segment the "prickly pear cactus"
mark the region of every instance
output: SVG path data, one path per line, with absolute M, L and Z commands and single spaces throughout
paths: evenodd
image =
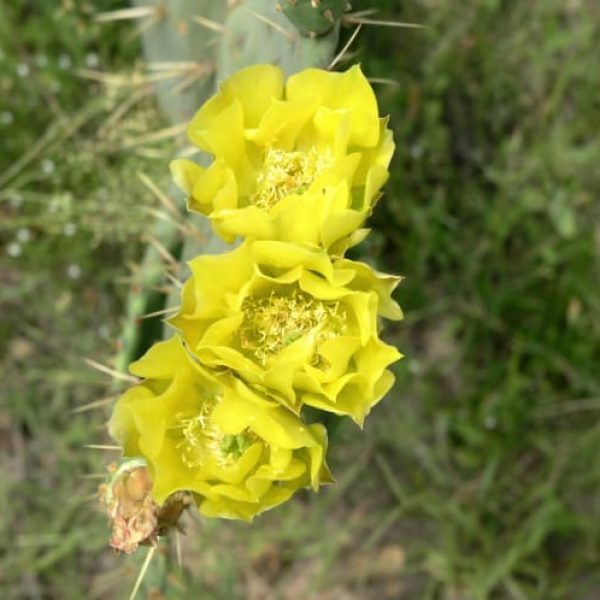
M 143 32 L 142 39 L 145 58 L 150 65 L 172 65 L 174 70 L 189 65 L 189 85 L 175 84 L 172 79 L 157 83 L 155 89 L 158 104 L 166 119 L 173 125 L 188 121 L 205 100 L 214 92 L 216 83 L 241 68 L 255 63 L 269 63 L 279 65 L 286 75 L 308 67 L 327 67 L 336 51 L 341 16 L 348 5 L 347 0 L 331 1 L 221 0 L 132 0 L 138 6 L 156 5 L 155 22 Z M 116 362 L 118 370 L 125 370 L 128 364 L 142 355 L 163 333 L 162 317 L 142 318 L 140 316 L 161 311 L 164 307 L 178 304 L 177 290 L 169 297 L 155 289 L 164 283 L 164 263 L 160 253 L 155 247 L 149 246 L 140 269 L 141 279 L 131 292 L 128 304 L 126 325 L 121 340 L 121 350 Z M 217 253 L 226 250 L 225 244 L 213 234 L 207 221 L 197 216 L 187 214 L 203 240 L 183 240 L 176 227 L 165 221 L 158 221 L 152 234 L 175 258 L 184 261 L 201 253 Z M 173 187 L 168 191 L 183 204 L 181 194 Z M 197 160 L 201 164 L 209 158 L 200 155 Z
M 349 10 L 349 4 L 347 0 L 282 0 L 276 5 L 302 33 L 312 36 L 317 36 L 322 35 L 332 30 L 339 21 L 345 11 Z

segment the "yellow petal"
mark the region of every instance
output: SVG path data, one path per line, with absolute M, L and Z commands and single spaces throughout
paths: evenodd
M 256 128 L 273 101 L 281 98 L 283 93 L 283 75 L 281 69 L 273 65 L 267 64 L 257 64 L 240 70 L 226 80 L 221 87 L 221 92 L 226 98 L 239 100 L 243 109 L 244 119 L 244 127 L 249 128 Z
M 316 106 L 313 99 L 304 99 L 296 101 L 272 101 L 269 107 L 264 114 L 257 129 L 248 133 L 248 138 L 258 144 L 265 146 L 275 146 L 284 150 L 292 150 L 299 134 L 314 113 Z
M 330 72 L 317 69 L 307 69 L 289 78 L 286 86 L 287 98 L 291 100 L 310 98 L 317 98 L 319 103 L 330 108 L 350 110 L 352 130 L 350 138 L 350 144 L 371 147 L 375 146 L 379 139 L 379 121 L 377 104 L 375 96 L 370 84 L 361 71 L 357 64 L 343 73 Z
M 216 160 L 209 168 L 201 172 L 195 180 L 188 199 L 188 208 L 193 211 L 208 215 L 214 210 L 215 202 L 221 208 L 233 208 L 237 207 L 238 201 L 238 193 L 236 179 L 232 170 L 225 166 L 224 162 L 220 160 Z
M 205 170 L 204 168 L 191 160 L 181 159 L 177 159 L 170 162 L 170 169 L 173 179 L 177 186 L 189 196 L 192 193 L 195 183 Z
M 186 360 L 186 354 L 179 338 L 174 337 L 168 340 L 156 343 L 147 351 L 142 358 L 134 362 L 129 365 L 129 371 L 136 376 L 144 378 L 149 377 L 157 379 L 169 378 L 173 376 L 174 370 L 174 365 L 183 360 Z
M 273 222 L 262 209 L 255 206 L 248 207 L 235 210 L 215 210 L 210 217 L 217 228 L 223 233 L 230 238 L 238 236 L 250 237 L 256 239 L 273 239 L 274 235 L 274 226 Z

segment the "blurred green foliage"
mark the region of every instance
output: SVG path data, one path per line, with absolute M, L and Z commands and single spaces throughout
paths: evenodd
M 600 6 L 592 0 L 529 2 L 380 1 L 381 17 L 425 24 L 424 30 L 366 27 L 358 40 L 359 59 L 370 77 L 395 80 L 396 85 L 376 84 L 383 110 L 390 113 L 398 144 L 392 178 L 373 218 L 373 234 L 359 251 L 379 266 L 406 276 L 397 294 L 408 318 L 399 328 L 386 331 L 408 357 L 399 365 L 397 389 L 376 410 L 363 434 L 347 423 L 332 448 L 331 463 L 339 484 L 315 496 L 307 494 L 247 525 L 190 521 L 183 548 L 185 573 L 173 566 L 168 581 L 152 580 L 170 598 L 423 598 L 451 600 L 596 598 L 600 593 L 600 497 L 600 296 L 599 165 Z M 141 170 L 163 185 L 174 146 L 168 140 L 142 146 L 135 141 L 162 126 L 150 97 L 142 95 L 118 120 L 115 116 L 132 92 L 74 76 L 77 69 L 130 73 L 139 68 L 139 46 L 130 23 L 102 25 L 93 21 L 93 12 L 123 7 L 118 2 L 21 2 L 0 2 L 0 132 L 3 142 L 0 175 L 0 351 L 2 355 L 0 423 L 0 588 L 3 598 L 114 598 L 130 589 L 143 556 L 114 558 L 105 546 L 107 524 L 90 499 L 97 481 L 83 479 L 111 458 L 84 449 L 83 444 L 105 441 L 102 423 L 109 411 L 73 413 L 68 411 L 111 393 L 106 380 L 81 362 L 86 355 L 109 365 L 121 325 L 129 263 L 140 259 L 151 220 L 141 209 L 154 201 L 135 173 Z M 367 0 L 355 1 L 355 9 L 371 8 Z

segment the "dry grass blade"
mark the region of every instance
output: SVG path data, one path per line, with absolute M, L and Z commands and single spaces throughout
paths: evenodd
M 91 69 L 75 69 L 74 72 L 76 76 L 98 82 L 108 86 L 120 87 L 126 85 L 131 85 L 134 78 L 130 75 L 116 74 L 106 73 L 102 71 Z
M 102 450 L 118 451 L 122 451 L 122 447 L 115 445 L 93 444 L 87 444 L 82 447 L 89 449 Z
M 115 379 L 126 381 L 132 383 L 137 383 L 140 381 L 133 376 L 123 373 L 117 371 L 92 359 L 84 358 L 84 362 L 89 366 L 101 372 L 110 376 Z
M 328 66 L 328 70 L 332 70 L 343 58 L 358 35 L 363 25 L 359 24 L 354 31 L 344 46 Z
M 73 72 L 79 77 L 96 81 L 110 87 L 132 87 L 143 86 L 181 76 L 180 70 L 162 71 L 149 75 L 138 72 L 123 74 L 106 73 L 102 71 L 91 69 L 77 69 Z
M 54 138 L 59 134 L 59 127 L 54 126 L 49 128 L 41 138 L 32 146 L 30 150 L 26 153 L 18 160 L 8 167 L 4 173 L 0 177 L 0 187 L 4 186 L 7 182 L 15 176 L 25 167 L 41 153 L 43 152 L 47 145 L 53 142 Z
M 99 128 L 98 132 L 99 136 L 106 135 L 108 131 L 118 123 L 128 112 L 132 108 L 140 101 L 152 93 L 152 87 L 148 85 L 137 90 L 132 93 L 127 95 L 126 99 L 113 110 L 103 124 Z
M 0 188 L 4 187 L 7 183 L 16 176 L 52 144 L 58 140 L 64 141 L 71 137 L 91 118 L 93 110 L 84 110 L 67 121 L 61 120 L 49 126 L 46 131 L 31 148 L 5 170 L 0 176 Z
M 589 412 L 600 411 L 600 398 L 589 398 L 591 399 L 572 400 L 563 405 L 559 405 L 541 409 L 534 415 L 538 419 L 544 419 L 582 412 Z
M 139 146 L 132 150 L 133 155 L 144 159 L 159 160 L 165 161 L 165 152 L 159 148 L 155 148 Z
M 181 74 L 185 74 L 196 69 L 200 66 L 205 64 L 203 62 L 191 61 L 155 61 L 147 63 L 147 69 L 153 71 L 167 71 L 178 72 Z

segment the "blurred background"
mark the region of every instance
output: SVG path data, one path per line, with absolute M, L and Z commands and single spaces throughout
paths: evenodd
M 329 460 L 339 483 L 316 494 L 304 493 L 249 525 L 187 518 L 181 570 L 168 543 L 152 565 L 141 597 L 223 599 L 541 599 L 594 599 L 600 597 L 600 166 L 600 6 L 595 0 L 499 1 L 380 0 L 378 17 L 424 24 L 422 30 L 364 27 L 352 48 L 375 85 L 383 113 L 390 114 L 397 145 L 391 180 L 371 222 L 373 233 L 357 252 L 376 266 L 406 276 L 396 295 L 407 315 L 399 326 L 386 325 L 386 334 L 407 356 L 397 367 L 397 386 L 370 418 L 363 433 L 349 423 L 340 429 Z M 115 454 L 83 448 L 88 443 L 105 443 L 112 380 L 84 364 L 84 356 L 111 365 L 125 321 L 126 300 L 160 203 L 143 177 L 168 190 L 168 162 L 181 143 L 167 132 L 142 67 L 138 21 L 99 23 L 97 13 L 127 6 L 114 0 L 0 0 L 0 596 L 7 599 L 126 599 L 145 555 L 115 556 L 107 545 L 110 528 L 94 497 L 105 465 Z M 353 9 L 373 8 L 373 2 L 355 0 Z

